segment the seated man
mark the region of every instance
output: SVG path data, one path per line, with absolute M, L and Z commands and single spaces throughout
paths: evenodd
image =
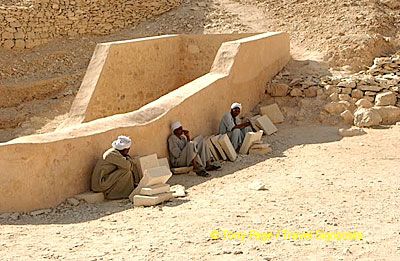
M 251 132 L 252 130 L 250 122 L 240 123 L 240 119 L 238 117 L 241 111 L 242 107 L 240 103 L 233 103 L 231 106 L 231 111 L 224 114 L 224 115 L 220 123 L 219 132 L 221 134 L 227 134 L 232 144 L 236 151 L 239 151 L 247 132 Z
M 128 198 L 133 189 L 135 184 L 139 183 L 138 177 L 135 178 L 133 173 L 136 172 L 135 165 L 132 159 L 128 154 L 131 146 L 131 138 L 124 136 L 119 136 L 117 140 L 113 141 L 112 147 L 103 154 L 102 158 L 98 161 L 92 174 L 91 185 L 92 190 L 96 192 L 104 192 L 106 199 L 117 199 Z
M 168 147 L 170 155 L 170 162 L 172 167 L 176 168 L 183 167 L 187 167 L 193 165 L 195 171 L 197 175 L 206 177 L 209 176 L 208 171 L 219 169 L 220 167 L 211 164 L 211 157 L 209 149 L 206 143 L 202 140 L 195 142 L 191 140 L 188 130 L 184 130 L 180 122 L 176 122 L 171 125 L 172 134 L 168 139 Z

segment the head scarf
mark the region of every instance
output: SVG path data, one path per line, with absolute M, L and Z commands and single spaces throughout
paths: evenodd
M 130 138 L 126 136 L 119 136 L 116 140 L 112 142 L 112 147 L 118 150 L 122 150 L 127 149 L 131 147 L 132 142 Z
M 236 102 L 231 105 L 231 109 L 233 109 L 237 108 L 242 109 L 242 105 L 239 103 Z
M 183 126 L 181 124 L 178 120 L 177 122 L 172 123 L 171 125 L 171 129 L 172 133 L 177 129 Z

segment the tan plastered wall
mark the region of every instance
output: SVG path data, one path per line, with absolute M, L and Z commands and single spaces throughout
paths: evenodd
M 181 4 L 182 0 L 98 0 L 94 1 L 80 0 L 71 1 L 65 0 L 32 0 L 30 1 L 13 1 L 15 4 L 10 4 L 11 1 L 0 2 L 0 47 L 8 49 L 18 49 L 31 48 L 47 42 L 53 38 L 88 34 L 101 35 L 106 34 L 139 24 L 140 22 L 163 13 Z
M 55 206 L 67 198 L 88 189 L 92 169 L 96 161 L 117 135 L 125 134 L 133 138 L 134 143 L 132 153 L 138 155 L 156 153 L 160 156 L 167 156 L 166 138 L 170 135 L 169 125 L 172 121 L 179 120 L 195 135 L 217 133 L 219 121 L 224 112 L 228 111 L 231 103 L 237 100 L 243 104 L 243 113 L 247 112 L 259 102 L 264 92 L 265 85 L 290 59 L 288 33 L 266 33 L 222 44 L 217 54 L 211 72 L 171 92 L 133 112 L 116 115 L 67 128 L 53 133 L 24 137 L 0 145 L 0 188 L 2 192 L 0 199 L 0 212 L 27 211 Z
M 98 45 L 76 98 L 72 106 L 69 119 L 61 127 L 63 128 L 74 124 L 78 124 L 113 115 L 136 110 L 154 100 L 209 72 L 218 50 L 224 42 L 243 38 L 251 34 L 222 34 L 218 35 L 175 35 L 155 37 L 108 43 Z M 93 74 L 99 74 L 94 82 Z

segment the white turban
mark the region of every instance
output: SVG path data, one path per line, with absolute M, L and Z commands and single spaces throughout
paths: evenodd
M 239 103 L 236 102 L 231 105 L 231 109 L 233 109 L 237 108 L 242 109 L 242 105 Z
M 132 143 L 130 138 L 126 136 L 119 136 L 116 140 L 112 142 L 112 147 L 118 150 L 122 150 L 130 148 Z
M 171 124 L 171 131 L 173 132 L 177 129 L 183 126 L 181 124 L 178 120 L 178 122 L 175 122 Z

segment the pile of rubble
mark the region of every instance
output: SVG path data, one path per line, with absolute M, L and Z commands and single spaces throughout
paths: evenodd
M 321 117 L 336 116 L 340 116 L 344 122 L 360 127 L 369 127 L 384 124 L 394 124 L 400 120 L 400 51 L 394 55 L 389 57 L 376 58 L 372 67 L 367 70 L 348 76 L 325 76 L 321 78 L 310 76 L 306 78 L 299 78 L 291 79 L 289 73 L 284 71 L 277 76 L 267 89 L 267 93 L 274 97 L 282 97 L 286 96 L 308 98 L 316 97 L 327 98 L 330 102 L 325 105 L 324 109 L 321 113 Z

